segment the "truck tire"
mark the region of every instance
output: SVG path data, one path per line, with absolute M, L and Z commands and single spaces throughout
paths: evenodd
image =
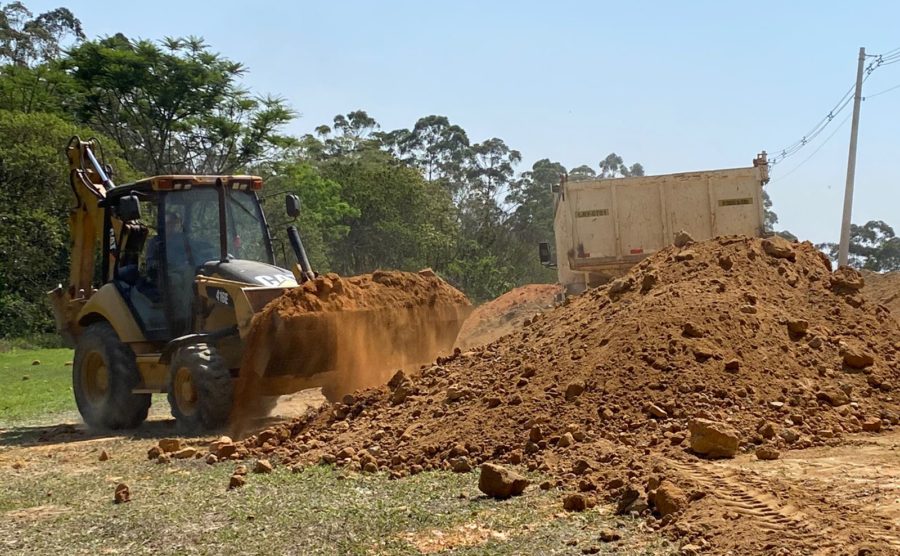
M 121 341 L 112 326 L 108 322 L 102 321 L 88 325 L 78 340 L 73 361 L 73 389 L 77 407 L 86 424 L 91 427 L 114 430 L 136 428 L 147 418 L 151 400 L 151 394 L 135 394 L 131 391 L 142 383 L 134 352 L 129 346 Z
M 167 394 L 172 413 L 181 429 L 187 432 L 197 432 L 222 428 L 228 423 L 233 401 L 234 382 L 227 366 L 215 347 L 204 343 L 182 347 L 174 354 L 170 366 Z

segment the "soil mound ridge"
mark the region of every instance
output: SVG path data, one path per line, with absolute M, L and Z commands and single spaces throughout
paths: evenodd
M 479 305 L 465 321 L 455 343 L 462 351 L 490 343 L 520 328 L 524 321 L 553 307 L 557 298 L 562 292 L 562 287 L 556 284 L 528 284 L 511 290 L 492 300 Z
M 890 309 L 896 319 L 900 322 L 900 271 L 881 273 L 869 271 L 861 271 L 866 282 L 866 286 L 863 291 L 867 299 L 875 303 L 883 305 Z
M 675 462 L 698 461 L 691 449 L 691 430 L 716 426 L 741 454 L 762 446 L 779 450 L 840 443 L 843 434 L 894 428 L 900 415 L 897 392 L 892 390 L 900 378 L 900 328 L 888 311 L 864 298 L 862 275 L 846 267 L 832 273 L 830 261 L 809 243 L 792 244 L 779 238 L 725 237 L 658 252 L 609 285 L 593 289 L 555 309 L 527 320 L 522 328 L 489 345 L 441 359 L 412 377 L 398 372 L 386 387 L 356 393 L 303 418 L 244 440 L 234 457 L 263 456 L 285 463 L 333 462 L 363 471 L 386 470 L 397 476 L 429 469 L 469 470 L 484 462 L 517 464 L 552 475 L 556 485 L 618 502 L 621 512 L 653 510 L 661 479 L 668 478 L 689 494 L 672 513 L 710 522 L 717 514 L 714 500 L 692 491 L 698 483 Z M 729 522 L 715 546 L 748 549 L 748 542 L 771 542 L 765 536 L 742 533 L 739 524 Z M 678 521 L 672 531 L 692 540 L 710 529 Z M 661 523 L 666 526 L 677 518 L 667 515 Z M 753 534 L 755 525 L 747 520 L 746 528 Z

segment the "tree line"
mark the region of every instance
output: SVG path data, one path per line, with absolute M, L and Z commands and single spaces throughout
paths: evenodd
M 338 115 L 301 138 L 284 132 L 298 114 L 282 97 L 259 94 L 239 85 L 248 68 L 219 54 L 198 37 L 137 40 L 120 34 L 88 40 L 76 15 L 64 7 L 36 15 L 19 1 L 0 5 L 0 337 L 21 335 L 53 329 L 44 292 L 67 279 L 69 250 L 67 219 L 72 203 L 63 148 L 71 135 L 100 138 L 117 183 L 155 174 L 253 173 L 267 181 L 262 193 L 280 262 L 286 265 L 283 194 L 296 193 L 304 203 L 299 226 L 315 269 L 351 275 L 383 268 L 415 270 L 429 266 L 476 301 L 490 299 L 520 284 L 555 281 L 555 272 L 539 266 L 536 254 L 537 241 L 552 240 L 553 204 L 551 188 L 566 173 L 570 180 L 644 175 L 644 167 L 612 153 L 595 164 L 570 168 L 544 157 L 521 171 L 522 154 L 498 137 L 474 139 L 461 126 L 440 115 L 425 115 L 403 129 L 386 130 L 364 109 Z
M 283 194 L 296 193 L 304 205 L 298 225 L 316 269 L 352 275 L 380 268 L 416 269 L 430 267 L 477 301 L 490 299 L 519 284 L 555 281 L 555 273 L 540 266 L 536 254 L 537 241 L 552 240 L 553 201 L 550 188 L 568 171 L 562 164 L 544 158 L 521 172 L 522 155 L 500 138 L 475 139 L 445 116 L 427 114 L 403 129 L 386 130 L 363 109 L 341 114 L 300 138 L 283 131 L 298 116 L 282 97 L 254 93 L 239 84 L 248 69 L 214 51 L 199 37 L 136 40 L 120 34 L 93 39 L 86 38 L 80 20 L 66 7 L 35 15 L 21 1 L 0 5 L 0 324 L 0 337 L 53 329 L 44 293 L 67 278 L 69 249 L 67 219 L 72 203 L 63 148 L 70 136 L 99 137 L 118 184 L 153 174 L 251 173 L 263 176 L 267 184 L 261 193 L 273 233 L 279 263 L 292 261 L 282 231 L 288 217 L 283 212 Z M 572 170 L 571 179 L 644 173 L 640 164 L 627 165 L 613 153 L 592 167 L 584 164 Z

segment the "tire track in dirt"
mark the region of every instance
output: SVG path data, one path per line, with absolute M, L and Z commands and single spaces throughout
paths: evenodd
M 796 482 L 787 483 L 772 477 L 764 477 L 747 469 L 737 470 L 706 462 L 670 461 L 671 467 L 705 491 L 706 495 L 722 505 L 725 519 L 731 511 L 745 521 L 740 527 L 749 531 L 765 531 L 771 538 L 766 539 L 775 545 L 803 547 L 817 546 L 814 554 L 844 553 L 848 547 L 857 545 L 887 550 L 886 554 L 900 554 L 900 539 L 892 524 L 868 512 L 847 506 L 828 496 L 799 487 Z M 738 520 L 731 519 L 737 528 Z
M 758 488 L 729 471 L 715 469 L 712 464 L 689 462 L 671 462 L 672 467 L 704 490 L 707 497 L 712 496 L 723 505 L 726 510 L 736 513 L 751 521 L 756 528 L 779 535 L 779 539 L 787 539 L 805 544 L 820 538 L 825 531 L 818 531 L 814 524 L 807 520 L 805 514 L 792 505 L 783 505 L 777 497 Z

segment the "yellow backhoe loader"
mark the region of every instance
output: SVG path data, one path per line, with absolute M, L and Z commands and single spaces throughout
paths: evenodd
M 146 419 L 153 393 L 166 393 L 174 418 L 187 430 L 224 427 L 241 399 L 234 396 L 237 380 L 251 376 L 255 395 L 275 396 L 326 384 L 332 397 L 341 395 L 359 384 L 348 379 L 360 373 L 359 365 L 373 365 L 381 373 L 389 367 L 421 365 L 450 350 L 469 307 L 463 295 L 427 272 L 412 277 L 458 295 L 415 296 L 385 279 L 374 289 L 363 283 L 353 295 L 377 295 L 393 301 L 380 304 L 378 299 L 356 299 L 355 309 L 344 311 L 335 282 L 342 279 L 318 277 L 310 267 L 297 228 L 290 225 L 286 233 L 298 262 L 289 270 L 275 266 L 271 235 L 257 195 L 264 184 L 260 177 L 245 175 L 159 175 L 116 187 L 109 167 L 102 163 L 98 141 L 73 137 L 66 149 L 75 204 L 70 217 L 72 244 L 70 280 L 49 293 L 59 332 L 74 347 L 73 386 L 77 407 L 88 426 L 112 429 L 134 428 Z M 256 319 L 270 302 L 290 303 L 288 292 L 317 294 L 330 309 L 327 314 L 304 313 L 299 319 L 284 319 L 276 311 Z M 287 195 L 287 213 L 295 218 L 300 210 L 298 197 Z M 367 350 L 363 358 L 348 357 L 348 350 Z

